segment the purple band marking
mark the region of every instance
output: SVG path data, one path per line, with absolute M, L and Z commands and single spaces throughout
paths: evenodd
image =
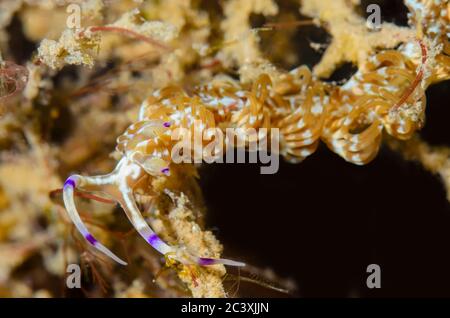
M 148 237 L 147 241 L 148 239 L 149 244 L 153 246 L 160 242 L 161 240 L 156 234 L 152 234 Z
M 168 175 L 169 171 L 169 168 L 163 168 L 161 171 L 163 174 Z
M 164 121 L 163 126 L 167 128 L 171 126 L 171 123 L 169 122 L 165 122 Z
M 74 180 L 70 178 L 69 178 L 65 181 L 64 186 L 64 187 L 68 186 L 72 186 L 74 189 L 76 185 Z
M 212 265 L 215 264 L 216 260 L 211 258 L 199 258 L 198 264 L 202 266 Z
M 90 244 L 94 245 L 98 242 L 97 241 L 92 235 L 92 233 L 91 235 L 90 233 L 85 236 L 86 239 Z

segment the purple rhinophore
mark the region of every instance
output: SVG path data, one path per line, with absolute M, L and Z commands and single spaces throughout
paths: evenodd
M 212 265 L 216 263 L 216 260 L 211 258 L 199 258 L 198 264 L 202 266 Z
M 98 242 L 97 241 L 92 235 L 93 234 L 87 233 L 89 234 L 85 235 L 86 240 L 91 244 L 94 245 Z
M 74 180 L 70 178 L 69 178 L 65 181 L 64 186 L 64 187 L 68 186 L 72 186 L 74 189 L 76 185 Z
M 164 168 L 160 171 L 164 174 L 167 175 L 169 175 L 169 171 L 170 171 L 168 167 Z
M 161 241 L 159 237 L 155 234 L 154 233 L 150 235 L 147 240 L 148 240 L 149 244 L 153 246 L 154 246 Z
M 165 122 L 164 121 L 163 126 L 167 128 L 171 126 L 171 123 L 169 122 Z

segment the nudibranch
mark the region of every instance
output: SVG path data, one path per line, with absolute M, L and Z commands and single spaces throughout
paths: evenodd
M 139 210 L 134 194 L 145 178 L 149 181 L 153 178 L 162 176 L 171 177 L 171 152 L 176 142 L 171 138 L 178 127 L 187 130 L 215 128 L 223 129 L 228 128 L 279 129 L 279 154 L 292 162 L 300 162 L 314 152 L 321 139 L 333 151 L 353 164 L 366 164 L 376 156 L 380 144 L 383 130 L 397 139 L 407 139 L 422 126 L 425 107 L 425 88 L 433 83 L 450 78 L 450 63 L 447 43 L 440 52 L 427 38 L 406 42 L 396 50 L 386 50 L 374 54 L 365 67 L 352 76 L 347 83 L 342 86 L 323 83 L 313 76 L 307 67 L 303 66 L 282 75 L 273 81 L 267 74 L 261 74 L 251 86 L 243 85 L 231 79 L 221 79 L 195 89 L 190 96 L 179 87 L 169 87 L 157 91 L 144 101 L 140 109 L 138 121 L 132 124 L 117 140 L 117 150 L 123 155 L 114 171 L 105 175 L 91 176 L 71 175 L 64 184 L 63 197 L 68 214 L 78 230 L 92 246 L 122 265 L 126 263 L 94 238 L 80 218 L 74 202 L 74 192 L 76 188 L 86 191 L 98 191 L 106 194 L 120 204 L 133 226 L 144 239 L 160 253 L 183 264 L 245 266 L 242 262 L 225 259 L 208 258 L 195 256 L 183 249 L 166 243 L 151 229 Z

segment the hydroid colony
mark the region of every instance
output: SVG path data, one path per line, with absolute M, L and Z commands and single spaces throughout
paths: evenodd
M 194 129 L 194 123 L 201 122 L 205 128 L 280 129 L 280 154 L 292 163 L 298 163 L 314 153 L 321 140 L 335 153 L 351 163 L 363 165 L 375 158 L 385 134 L 400 140 L 410 139 L 424 124 L 425 92 L 428 86 L 450 78 L 449 1 L 404 1 L 410 10 L 409 27 L 399 27 L 385 22 L 378 31 L 367 29 L 364 20 L 354 12 L 354 5 L 343 1 L 302 1 L 300 11 L 312 18 L 314 23 L 328 27 L 334 38 L 320 62 L 312 71 L 307 66 L 299 66 L 290 71 L 283 71 L 271 65 L 258 48 L 258 32 L 251 32 L 249 14 L 277 15 L 278 7 L 273 1 L 228 1 L 223 4 L 224 19 L 196 8 L 195 2 L 173 0 L 162 3 L 144 1 L 136 8 L 127 12 L 133 5 L 117 5 L 116 9 L 108 9 L 99 1 L 88 1 L 83 4 L 84 15 L 90 26 L 79 29 L 65 29 L 58 38 L 42 40 L 33 61 L 28 63 L 29 80 L 21 101 L 9 99 L 8 103 L 21 103 L 30 107 L 51 90 L 44 84 L 67 64 L 92 67 L 108 58 L 122 60 L 131 54 L 135 62 L 155 64 L 136 80 L 132 76 L 132 69 L 119 73 L 115 80 L 109 74 L 110 88 L 118 97 L 122 106 L 131 104 L 129 122 L 113 121 L 124 131 L 117 139 L 115 157 L 118 163 L 111 173 L 92 177 L 73 174 L 65 181 L 63 193 L 64 201 L 69 217 L 88 243 L 122 265 L 127 263 L 101 244 L 101 236 L 111 240 L 108 230 L 96 228 L 94 235 L 86 224 L 92 221 L 77 210 L 74 197 L 78 190 L 93 191 L 109 196 L 107 200 L 91 194 L 93 199 L 119 203 L 133 226 L 149 245 L 165 256 L 167 267 L 172 267 L 194 296 L 226 296 L 221 279 L 226 274 L 223 265 L 244 266 L 242 262 L 220 258 L 221 246 L 210 232 L 201 230 L 201 199 L 195 181 L 195 167 L 191 165 L 173 165 L 169 155 L 174 145 L 170 137 L 176 128 Z M 344 84 L 323 82 L 318 76 L 329 73 L 344 60 L 356 63 L 359 70 Z M 89 85 L 74 93 L 104 101 L 106 112 L 111 101 L 107 96 L 97 96 L 94 85 L 87 80 Z M 214 20 L 220 23 L 224 41 L 213 45 Z M 361 40 L 360 47 L 352 41 L 375 35 L 379 40 L 372 45 Z M 352 39 L 342 43 L 343 33 L 349 26 L 355 30 Z M 238 68 L 239 80 L 225 75 L 230 68 Z M 114 22 L 106 23 L 108 16 L 117 16 L 119 12 L 126 12 Z M 167 277 L 159 287 L 164 290 L 172 290 Z M 136 81 L 135 91 L 129 86 L 122 89 L 121 84 Z M 76 168 L 67 164 L 60 177 Z M 26 11 L 34 7 L 25 2 Z M 166 13 L 171 8 L 173 14 L 170 18 Z M 210 66 L 200 66 L 209 60 Z M 76 170 L 84 172 L 81 164 Z M 21 9 L 12 5 L 12 11 Z M 68 96 L 62 103 L 70 101 Z

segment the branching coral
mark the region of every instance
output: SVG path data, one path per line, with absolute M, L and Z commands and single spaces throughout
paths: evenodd
M 345 0 L 331 1 L 321 1 L 307 0 L 302 2 L 301 12 L 306 15 L 318 19 L 331 33 L 333 37 L 332 41 L 326 50 L 322 59 L 314 68 L 314 73 L 319 76 L 326 77 L 330 75 L 341 63 L 348 62 L 353 62 L 361 69 L 369 57 L 374 53 L 377 48 L 395 48 L 398 44 L 412 39 L 415 35 L 414 30 L 406 27 L 400 27 L 390 23 L 383 23 L 378 30 L 370 30 L 366 25 L 366 21 L 354 11 L 354 5 Z
M 256 62 L 262 58 L 257 44 L 258 38 L 256 33 L 252 32 L 249 19 L 251 13 L 267 15 L 275 15 L 278 11 L 277 5 L 271 0 L 257 1 L 253 0 L 244 2 L 235 0 L 227 2 L 224 8 L 224 13 L 226 17 L 221 26 L 224 31 L 224 40 L 227 44 L 223 51 L 223 59 L 226 65 L 231 66 L 236 63 L 239 65 Z

